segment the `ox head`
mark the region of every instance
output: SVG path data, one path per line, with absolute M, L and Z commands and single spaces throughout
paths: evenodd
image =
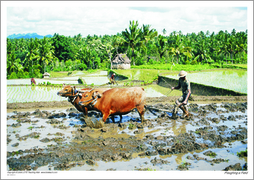
M 100 98 L 102 95 L 95 89 L 91 89 L 90 91 L 84 92 L 81 99 L 79 103 L 79 105 L 84 106 L 86 106 L 93 102 L 96 98 Z
M 78 89 L 77 91 L 75 86 L 71 87 L 73 86 L 63 84 L 63 89 L 56 94 L 59 95 L 63 97 L 69 97 L 74 96 L 78 93 Z

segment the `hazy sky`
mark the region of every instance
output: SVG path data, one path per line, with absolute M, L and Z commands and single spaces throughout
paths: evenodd
M 157 2 L 153 1 L 142 1 L 138 2 L 134 1 L 124 2 L 117 1 L 107 2 L 64 2 L 45 2 L 40 3 L 36 2 L 23 3 L 21 2 L 7 2 L 2 9 L 6 18 L 6 36 L 13 34 L 34 33 L 41 35 L 45 35 L 57 33 L 67 36 L 73 36 L 80 33 L 83 37 L 89 35 L 113 35 L 121 32 L 128 28 L 130 20 L 138 20 L 140 28 L 144 24 L 149 24 L 153 28 L 157 30 L 160 35 L 165 27 L 168 36 L 172 31 L 182 31 L 183 34 L 195 32 L 196 33 L 201 31 L 205 32 L 208 30 L 216 33 L 222 30 L 231 32 L 234 28 L 237 31 L 245 31 L 248 27 L 248 21 L 247 17 L 249 7 L 251 2 L 230 2 L 222 3 L 218 1 L 214 2 L 206 2 L 199 1 L 195 2 L 183 1 L 178 2 L 164 1 Z

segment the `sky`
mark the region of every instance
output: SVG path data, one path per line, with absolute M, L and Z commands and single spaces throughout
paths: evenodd
M 252 10 L 252 2 L 240 2 L 234 1 L 225 3 L 221 2 L 189 1 L 185 2 L 159 1 L 127 1 L 123 2 L 117 1 L 90 2 L 86 1 L 81 2 L 55 1 L 57 2 L 46 1 L 40 3 L 31 1 L 27 3 L 17 2 L 7 2 L 3 6 L 6 23 L 6 36 L 14 34 L 35 33 L 41 35 L 45 35 L 58 33 L 58 34 L 72 37 L 80 33 L 84 38 L 88 35 L 114 35 L 123 31 L 129 26 L 130 20 L 138 21 L 140 27 L 143 25 L 150 25 L 150 27 L 157 30 L 160 35 L 165 28 L 167 36 L 174 31 L 180 31 L 184 34 L 193 32 L 196 33 L 202 31 L 206 33 L 208 31 L 217 33 L 221 30 L 230 32 L 234 29 L 238 32 L 248 30 L 248 11 Z

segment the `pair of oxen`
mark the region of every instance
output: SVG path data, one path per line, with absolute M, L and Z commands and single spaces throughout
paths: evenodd
M 59 95 L 63 97 L 67 97 L 69 102 L 70 102 L 75 106 L 78 111 L 83 112 L 86 118 L 89 110 L 94 110 L 98 112 L 102 112 L 103 117 L 102 119 L 104 123 L 110 115 L 114 123 L 114 115 L 120 115 L 120 121 L 122 121 L 122 115 L 126 114 L 135 108 L 136 108 L 140 116 L 142 124 L 144 120 L 145 105 L 146 103 L 146 94 L 143 88 L 139 87 L 123 88 L 85 88 L 78 91 L 75 86 L 63 85 L 63 89 L 57 93 Z

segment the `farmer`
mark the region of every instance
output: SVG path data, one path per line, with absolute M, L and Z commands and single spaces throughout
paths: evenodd
M 112 84 L 116 83 L 115 82 L 115 77 L 114 79 L 115 73 L 114 73 L 111 75 L 110 82 Z
M 32 77 L 31 80 L 31 86 L 32 84 L 36 85 L 35 79 Z
M 172 90 L 176 89 L 180 89 L 182 86 L 182 91 L 183 95 L 174 103 L 176 103 L 172 114 L 172 118 L 176 118 L 178 116 L 176 116 L 178 109 L 179 106 L 182 111 L 183 111 L 183 115 L 182 118 L 183 118 L 189 115 L 187 105 L 189 97 L 191 96 L 191 91 L 190 82 L 186 79 L 187 72 L 182 70 L 178 75 L 179 77 L 178 86 L 176 87 L 172 87 Z

